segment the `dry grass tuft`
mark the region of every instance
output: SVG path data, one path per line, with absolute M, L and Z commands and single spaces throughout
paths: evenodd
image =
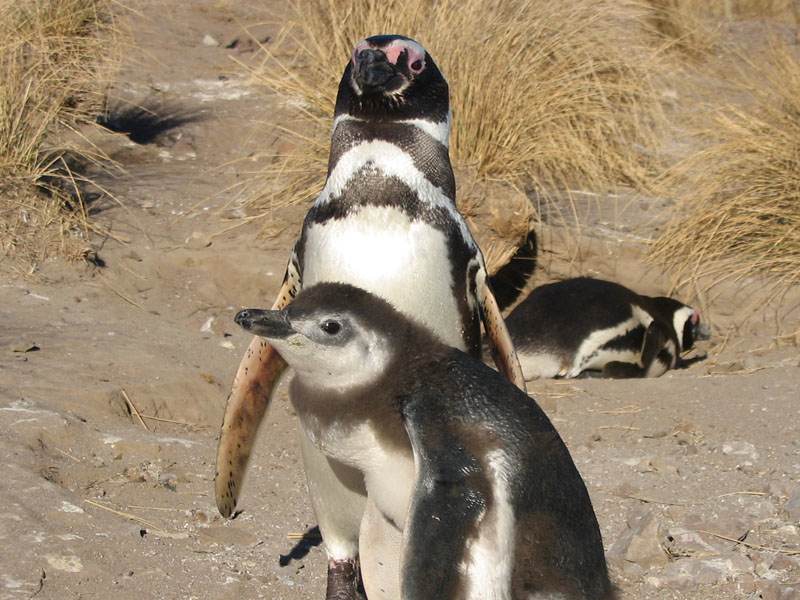
M 459 176 L 459 205 L 465 213 L 481 213 L 488 193 L 499 203 L 509 202 L 524 237 L 532 210 L 521 190 L 535 190 L 540 197 L 582 185 L 601 190 L 621 183 L 645 186 L 650 176 L 651 159 L 644 149 L 656 147 L 655 123 L 660 113 L 657 97 L 650 83 L 652 74 L 643 11 L 626 1 L 600 0 L 486 2 L 482 0 L 383 0 L 370 0 L 357 7 L 347 0 L 312 0 L 296 5 L 294 19 L 255 74 L 256 80 L 285 96 L 298 117 L 285 128 L 294 140 L 259 178 L 273 185 L 269 190 L 260 189 L 249 204 L 266 215 L 275 208 L 305 202 L 317 195 L 324 181 L 334 100 L 341 72 L 356 40 L 379 33 L 403 33 L 425 44 L 450 83 L 454 123 L 450 152 Z M 516 231 L 494 233 L 514 238 Z
M 775 42 L 768 54 L 739 72 L 736 81 L 742 92 L 749 95 L 748 101 L 715 110 L 710 125 L 701 133 L 707 145 L 678 165 L 671 174 L 669 183 L 681 190 L 675 216 L 653 248 L 652 257 L 675 270 L 680 285 L 701 279 L 718 283 L 728 280 L 740 281 L 757 273 L 769 275 L 782 291 L 800 282 L 800 62 L 795 48 Z
M 754 18 L 795 19 L 798 15 L 798 9 L 797 0 L 726 0 L 720 3 L 711 2 L 707 3 L 712 14 L 734 18 Z
M 679 18 L 683 16 L 696 19 L 731 20 L 760 18 L 793 20 L 798 9 L 796 0 L 724 0 L 712 2 L 705 0 L 646 0 L 653 8 L 666 10 L 674 14 Z M 674 31 L 667 27 L 664 32 Z
M 91 160 L 91 154 L 57 142 L 58 134 L 65 133 L 75 134 L 80 125 L 93 122 L 102 109 L 108 80 L 115 61 L 115 33 L 110 0 L 0 0 L 0 227 L 1 251 L 37 261 L 53 252 L 81 254 L 86 247 L 86 210 L 77 181 L 81 178 L 69 166 L 75 162 L 69 158 L 77 153 Z M 71 204 L 70 215 L 61 210 L 65 203 Z M 35 189 L 44 190 L 47 194 L 35 193 Z
M 709 9 L 709 2 L 702 0 L 647 0 L 651 11 L 649 19 L 657 35 L 664 39 L 669 47 L 680 51 L 688 56 L 695 58 L 700 58 L 713 50 L 719 42 L 719 28 L 721 24 L 720 19 L 713 19 Z
M 698 58 L 709 53 L 720 45 L 726 28 L 731 22 L 739 20 L 766 19 L 785 22 L 796 28 L 800 27 L 800 0 L 727 0 L 716 2 L 705 0 L 644 0 L 650 11 L 649 20 L 656 33 L 665 40 L 670 47 L 678 49 L 690 57 Z

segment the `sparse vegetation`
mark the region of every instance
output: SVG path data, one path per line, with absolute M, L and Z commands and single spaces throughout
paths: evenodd
M 756 63 L 745 64 L 733 79 L 745 98 L 735 105 L 722 106 L 712 112 L 710 122 L 701 134 L 706 146 L 676 166 L 668 178 L 669 187 L 678 189 L 680 198 L 672 221 L 654 245 L 653 258 L 675 270 L 681 284 L 704 278 L 715 283 L 731 279 L 741 280 L 755 274 L 765 274 L 778 283 L 778 289 L 785 289 L 800 282 L 800 62 L 795 48 L 776 41 L 766 55 L 755 57 Z
M 501 263 L 509 248 L 525 237 L 532 209 L 522 189 L 533 189 L 540 198 L 578 186 L 602 189 L 622 183 L 645 187 L 652 171 L 650 150 L 656 146 L 659 103 L 651 82 L 652 72 L 643 13 L 636 5 L 618 1 L 575 0 L 570 2 L 452 0 L 370 1 L 357 6 L 343 0 L 313 0 L 297 5 L 293 22 L 255 73 L 257 80 L 286 96 L 288 102 L 297 107 L 298 120 L 286 126 L 298 143 L 279 156 L 258 181 L 275 185 L 269 190 L 260 189 L 250 204 L 261 212 L 310 200 L 321 189 L 326 168 L 332 110 L 341 72 L 355 42 L 369 34 L 401 32 L 417 39 L 427 47 L 450 82 L 454 122 L 450 151 L 459 175 L 459 205 L 468 217 L 505 203 L 502 214 L 517 214 L 516 219 L 506 219 L 505 231 L 497 219 L 493 239 L 510 239 L 490 253 Z
M 69 158 L 77 149 L 59 141 L 58 134 L 75 131 L 81 124 L 93 122 L 102 109 L 106 86 L 115 55 L 114 32 L 110 0 L 31 0 L 24 2 L 0 0 L 0 240 L 0 249 L 6 253 L 24 254 L 26 259 L 35 262 L 55 250 L 69 254 L 81 253 L 86 247 L 86 210 L 75 181 L 81 176 L 71 171 Z M 69 215 L 62 210 L 66 201 L 69 205 Z M 47 193 L 34 193 L 37 188 Z

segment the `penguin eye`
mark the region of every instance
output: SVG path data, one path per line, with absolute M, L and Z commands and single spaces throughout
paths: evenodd
M 412 63 L 410 67 L 412 71 L 416 73 L 420 72 L 423 68 L 422 61 L 418 59 Z
M 328 320 L 323 322 L 320 326 L 323 331 L 327 334 L 332 336 L 337 334 L 341 329 L 341 324 L 334 320 Z

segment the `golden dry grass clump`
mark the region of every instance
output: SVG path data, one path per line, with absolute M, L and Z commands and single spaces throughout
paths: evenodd
M 668 47 L 676 49 L 692 57 L 700 57 L 711 51 L 718 42 L 718 28 L 721 23 L 721 19 L 713 17 L 710 11 L 710 3 L 706 0 L 648 0 L 648 4 L 651 10 L 649 20 L 656 33 L 666 41 Z
M 707 10 L 713 14 L 726 16 L 730 18 L 767 18 L 790 19 L 796 18 L 800 9 L 797 0 L 723 0 L 723 2 L 706 2 Z M 696 2 L 700 0 L 689 0 Z
M 681 285 L 700 278 L 715 283 L 731 279 L 738 280 L 759 273 L 769 275 L 783 290 L 800 282 L 800 62 L 796 48 L 776 41 L 766 55 L 741 70 L 734 80 L 747 99 L 736 105 L 721 107 L 713 113 L 711 123 L 702 133 L 707 145 L 675 167 L 669 182 L 680 190 L 680 199 L 674 217 L 653 247 L 653 258 L 675 270 Z
M 107 84 L 115 56 L 115 29 L 112 19 L 111 0 L 0 0 L 0 241 L 0 251 L 44 256 L 53 251 L 71 251 L 71 238 L 85 234 L 85 213 L 79 194 L 72 200 L 78 204 L 73 218 L 63 215 L 64 188 L 57 181 L 72 178 L 65 156 L 75 149 L 58 143 L 58 134 L 74 130 L 82 124 L 92 122 L 102 109 Z M 36 185 L 52 187 L 50 199 L 32 191 Z
M 660 107 L 653 88 L 643 13 L 639 6 L 620 0 L 521 1 L 449 0 L 373 0 L 357 4 L 347 0 L 311 0 L 298 4 L 292 22 L 255 74 L 257 80 L 282 94 L 296 110 L 299 119 L 286 127 L 298 142 L 261 174 L 261 181 L 275 184 L 267 191 L 259 190 L 251 204 L 262 211 L 311 200 L 324 183 L 334 100 L 341 73 L 355 43 L 365 36 L 381 33 L 401 33 L 419 40 L 430 52 L 450 84 L 454 126 L 451 138 L 451 153 L 460 186 L 459 205 L 468 218 L 490 215 L 491 224 L 479 223 L 475 232 L 486 252 L 488 247 L 481 230 L 494 229 L 493 237 L 516 241 L 527 233 L 533 208 L 522 190 L 534 188 L 541 197 L 581 185 L 601 190 L 620 183 L 644 185 L 651 173 L 648 153 L 656 144 L 655 126 Z M 510 246 L 502 244 L 495 253 L 501 263 Z
M 796 28 L 800 27 L 800 0 L 723 0 L 719 1 L 697 0 L 645 0 L 651 11 L 649 19 L 656 33 L 666 40 L 669 46 L 676 48 L 691 56 L 699 57 L 713 50 L 720 42 L 726 26 L 736 20 L 766 19 L 788 23 Z
M 652 6 L 675 11 L 679 14 L 690 15 L 701 18 L 722 19 L 760 18 L 781 19 L 792 19 L 798 9 L 796 0 L 719 0 L 715 1 L 701 0 L 647 0 Z

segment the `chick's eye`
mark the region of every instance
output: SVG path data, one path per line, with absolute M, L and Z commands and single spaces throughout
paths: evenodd
M 341 330 L 341 326 L 339 322 L 333 320 L 329 320 L 321 323 L 321 329 L 329 335 L 335 335 Z
M 416 60 L 411 64 L 411 68 L 414 72 L 418 72 L 422 70 L 422 61 L 420 60 Z

